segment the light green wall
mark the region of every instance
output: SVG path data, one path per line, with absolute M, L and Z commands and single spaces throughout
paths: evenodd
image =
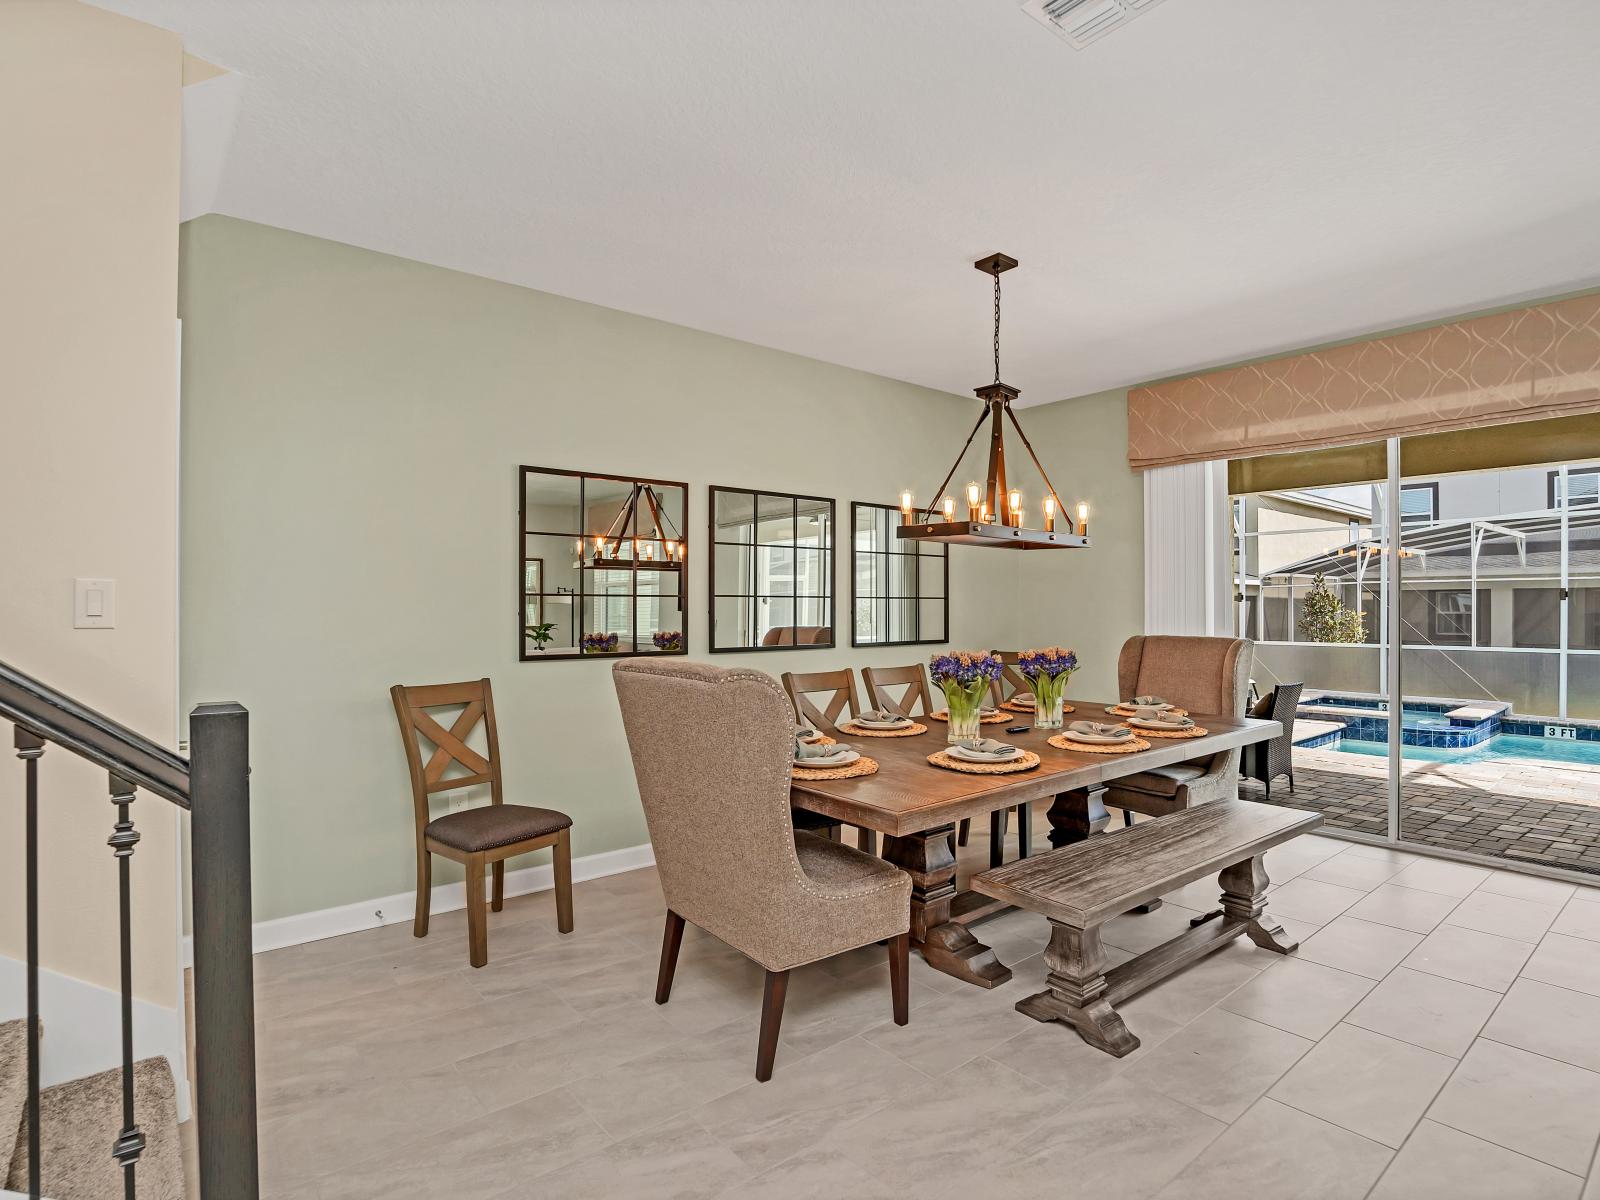
M 1143 631 L 1143 476 L 1127 467 L 1127 390 L 1120 389 L 1023 410 L 1020 417 L 1069 513 L 1075 515 L 1079 500 L 1090 505 L 1089 528 L 1094 548 L 1082 552 L 1022 554 L 1021 574 L 1012 643 L 1022 647 L 1059 643 L 1076 648 L 1082 666 L 1069 685 L 1069 696 L 1108 698 L 1116 693 L 1116 658 L 1125 639 Z
M 578 856 L 644 843 L 646 839 L 607 666 L 594 661 L 524 664 L 515 659 L 516 468 L 519 463 L 661 476 L 690 484 L 690 655 L 706 657 L 706 486 L 715 483 L 835 496 L 845 526 L 850 499 L 893 502 L 900 486 L 928 487 L 970 428 L 977 402 L 635 316 L 215 215 L 185 225 L 182 244 L 183 379 L 181 688 L 184 702 L 236 697 L 251 710 L 257 921 L 403 892 L 414 883 L 409 791 L 388 686 L 491 676 L 494 684 L 509 799 L 570 811 Z M 1040 640 L 1075 640 L 1096 674 L 1139 613 L 1138 485 L 1126 468 L 1125 418 L 1109 396 L 1025 413 L 1035 445 L 1053 471 L 1079 470 L 1086 496 L 1109 516 L 1094 532 L 1131 539 L 1084 554 L 1014 555 L 957 547 L 952 552 L 952 639 L 958 645 L 1015 645 L 1025 628 Z M 715 655 L 714 662 L 780 672 L 915 661 L 930 647 L 857 650 Z M 838 629 L 848 631 L 848 548 L 838 547 Z M 815 430 L 819 448 L 808 451 L 798 429 Z

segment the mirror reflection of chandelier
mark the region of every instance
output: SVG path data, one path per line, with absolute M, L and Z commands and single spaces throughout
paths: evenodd
M 651 484 L 635 482 L 617 515 L 604 533 L 580 540 L 576 549 L 586 568 L 601 568 L 611 565 L 668 571 L 681 571 L 685 560 L 686 547 L 682 536 L 665 511 L 660 496 Z M 645 517 L 649 522 L 648 528 L 643 524 Z M 646 517 L 639 515 L 642 506 Z
M 1001 381 L 999 357 L 1000 309 L 1000 274 L 1019 265 L 1016 260 L 1000 253 L 976 261 L 975 268 L 994 277 L 994 380 L 974 390 L 986 406 L 947 475 L 935 491 L 932 507 L 915 508 L 911 492 L 901 493 L 902 522 L 897 532 L 900 539 L 1026 550 L 1088 547 L 1087 504 L 1078 504 L 1075 524 L 1069 515 L 1063 530 L 1056 530 L 1061 501 L 1010 405 L 1021 391 Z M 1024 526 L 1022 490 L 1007 485 L 1004 427 L 1009 420 L 1045 486 L 1042 502 L 1043 529 Z M 987 481 L 969 483 L 959 501 L 946 490 L 985 420 L 991 425 Z M 960 508 L 965 519 L 957 519 Z

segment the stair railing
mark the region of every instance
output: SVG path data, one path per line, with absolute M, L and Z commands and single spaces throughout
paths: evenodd
M 248 712 L 237 703 L 201 704 L 190 715 L 190 756 L 187 760 L 19 671 L 0 662 L 0 716 L 14 724 L 14 748 L 24 764 L 25 924 L 27 987 L 27 1140 L 29 1197 L 41 1198 L 38 837 L 39 761 L 51 745 L 105 768 L 115 817 L 108 843 L 117 862 L 120 957 L 122 1128 L 107 1154 L 122 1165 L 125 1200 L 136 1200 L 136 1165 L 146 1145 L 134 1113 L 134 1074 L 130 861 L 140 838 L 130 811 L 140 789 L 190 811 L 194 968 L 194 1084 L 202 1200 L 258 1200 L 248 776 Z

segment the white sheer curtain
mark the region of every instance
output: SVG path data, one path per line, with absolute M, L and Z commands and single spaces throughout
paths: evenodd
M 1156 467 L 1145 471 L 1145 632 L 1150 634 L 1229 635 L 1230 558 L 1228 539 L 1227 463 L 1221 460 Z

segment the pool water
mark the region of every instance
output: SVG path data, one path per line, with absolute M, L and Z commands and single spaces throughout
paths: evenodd
M 1600 766 L 1600 742 L 1574 742 L 1512 734 L 1496 734 L 1477 746 L 1466 749 L 1446 749 L 1407 745 L 1402 748 L 1403 759 L 1447 763 L 1473 763 L 1510 760 Z M 1344 738 L 1338 748 L 1340 752 L 1387 758 L 1388 746 L 1386 742 L 1371 742 Z
M 1407 704 L 1402 707 L 1402 721 L 1408 727 L 1426 727 L 1451 728 L 1453 723 L 1436 707 L 1419 707 Z M 1379 708 L 1379 702 L 1342 697 L 1325 697 L 1308 702 L 1309 707 L 1327 707 L 1345 709 L 1358 709 L 1367 714 L 1385 713 L 1389 710 Z

